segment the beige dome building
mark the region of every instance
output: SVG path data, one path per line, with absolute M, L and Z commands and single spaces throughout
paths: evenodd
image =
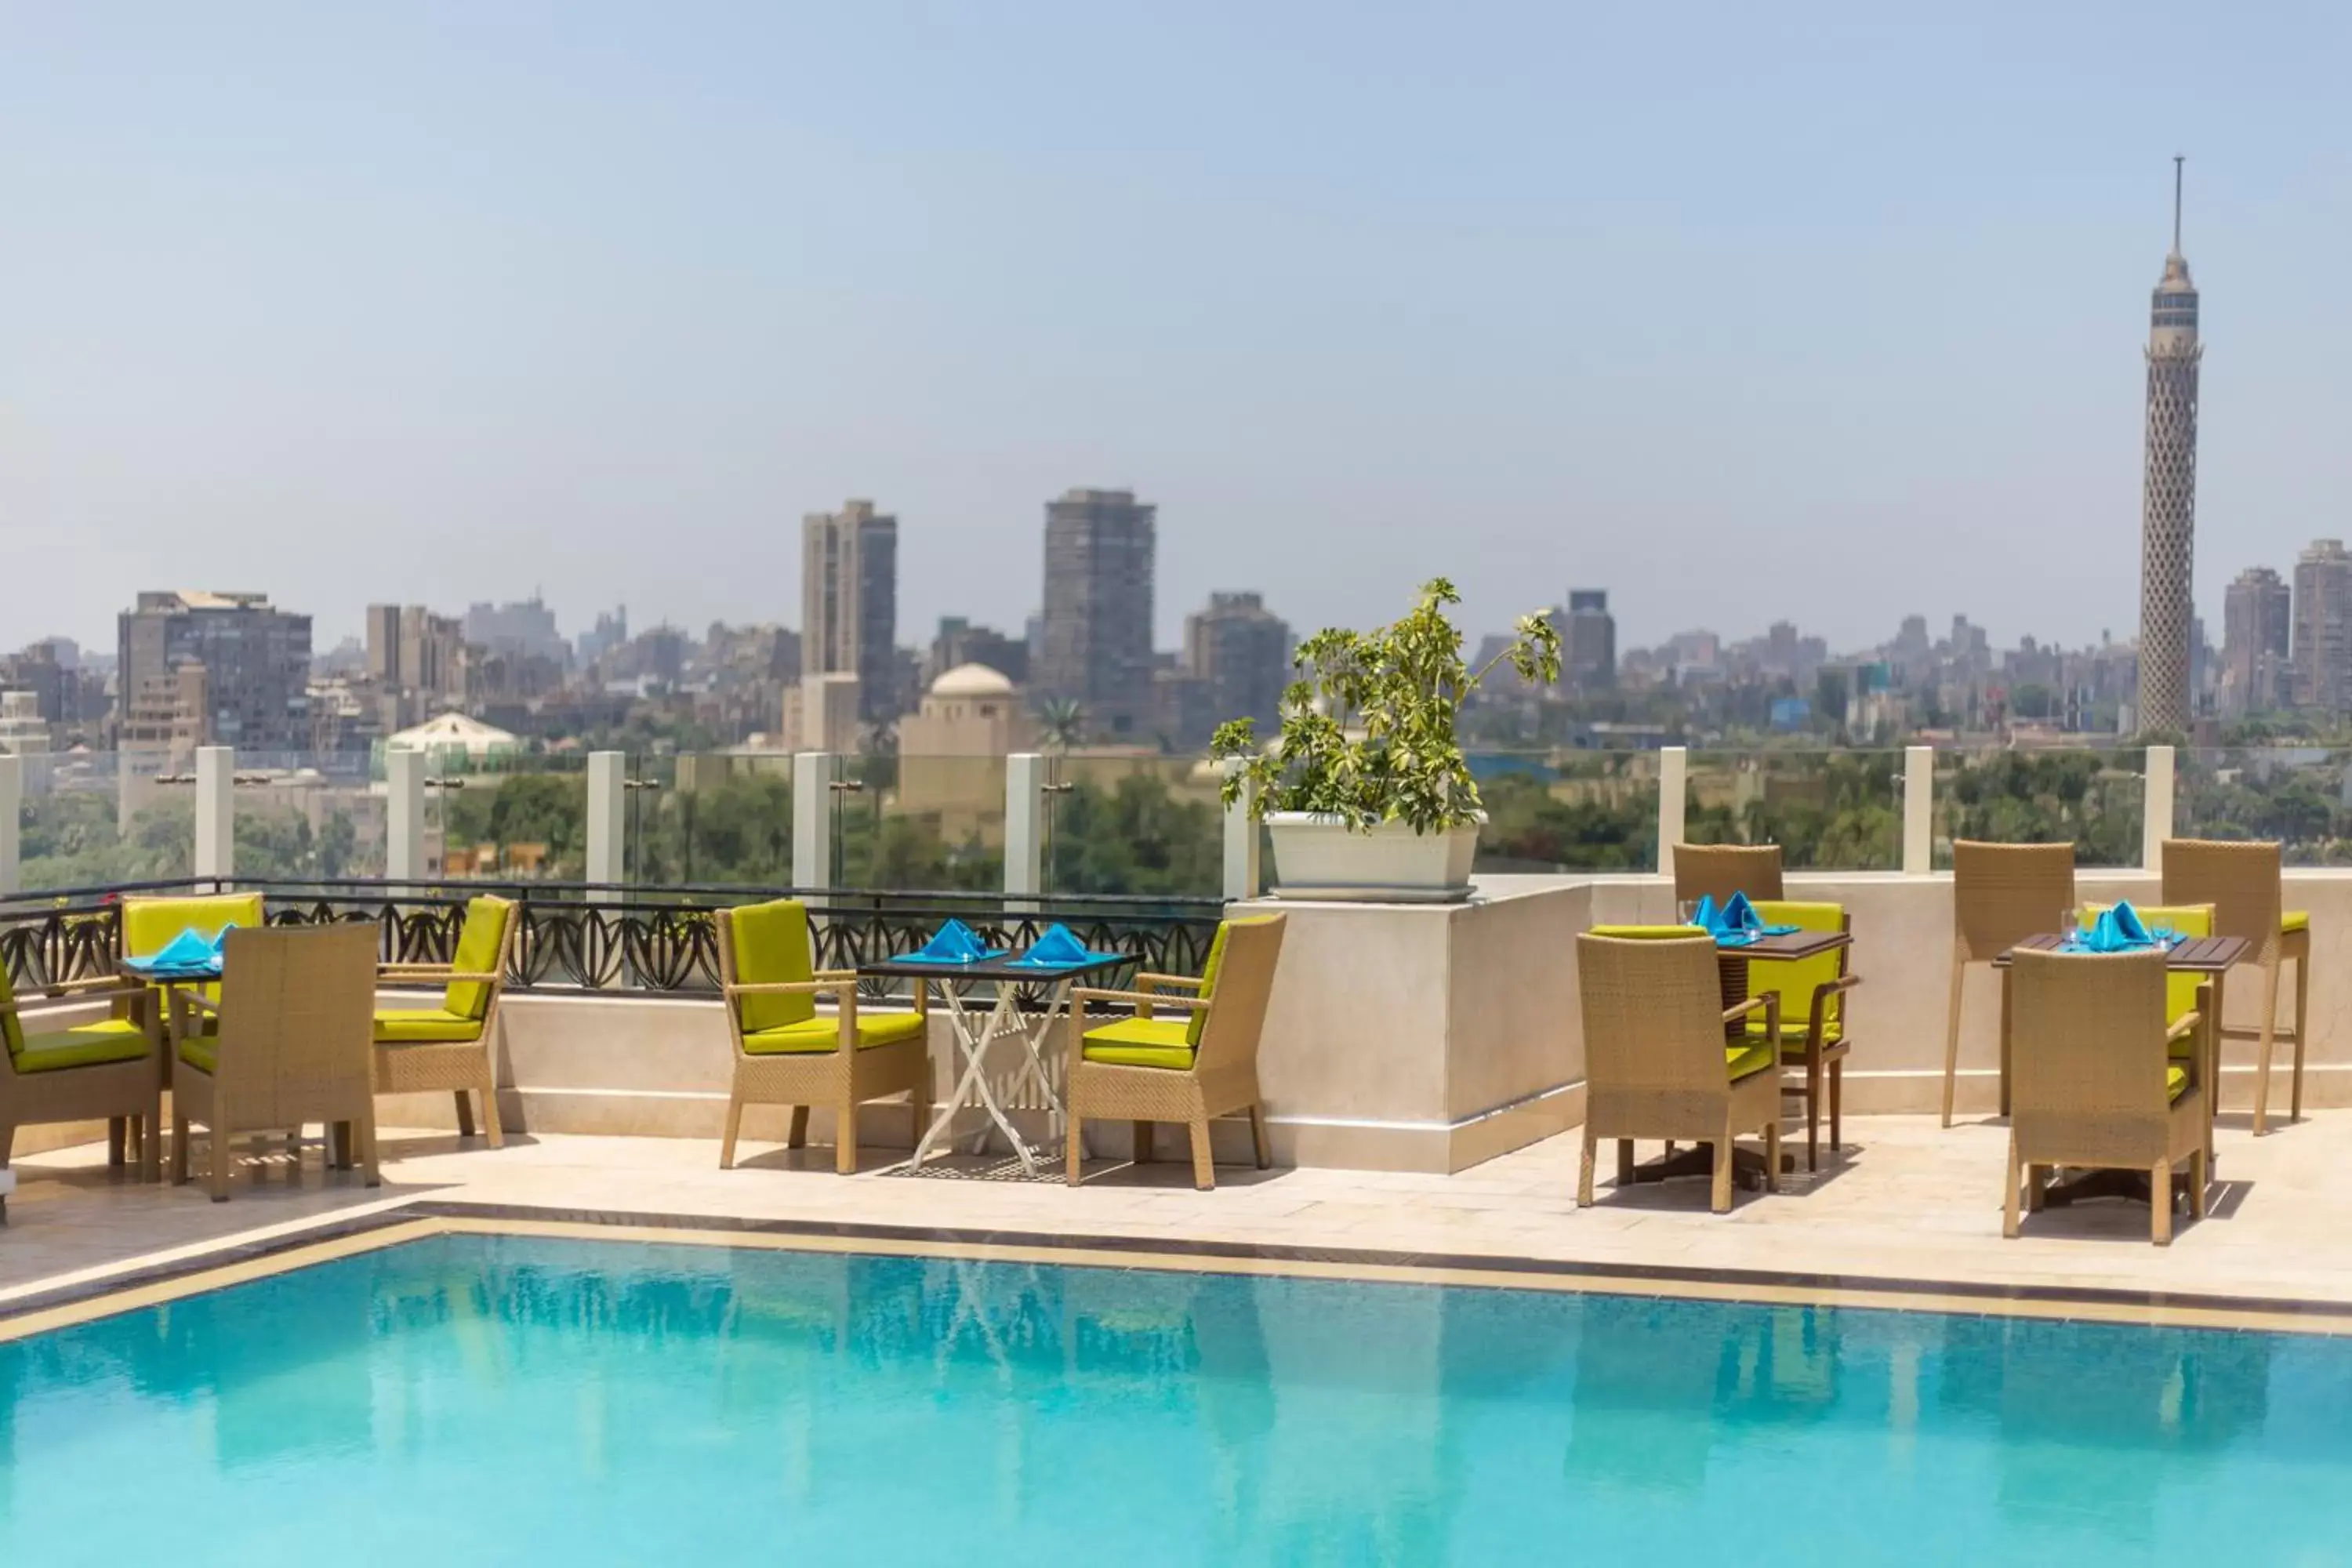
M 969 662 L 940 674 L 923 699 L 919 712 L 899 720 L 898 807 L 908 813 L 937 814 L 942 832 L 952 840 L 977 835 L 987 843 L 1002 842 L 1007 754 L 1036 749 L 1039 731 L 1018 687 L 998 669 Z

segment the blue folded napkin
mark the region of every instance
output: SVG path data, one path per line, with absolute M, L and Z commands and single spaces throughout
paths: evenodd
M 1003 950 L 990 950 L 976 932 L 961 920 L 951 918 L 940 927 L 923 947 L 907 955 L 906 959 L 931 963 L 978 963 L 1001 955 Z
M 185 929 L 153 954 L 126 960 L 129 964 L 137 969 L 157 971 L 217 971 L 220 965 L 223 942 L 229 925 L 215 938 L 206 938 L 192 928 Z
M 2128 900 L 2122 900 L 2107 912 L 2114 921 L 2116 929 L 2126 941 L 2144 942 L 2152 940 L 2139 915 Z
M 1027 951 L 1012 962 L 1014 965 L 1037 968 L 1058 968 L 1074 966 L 1119 955 L 1097 953 L 1090 951 L 1065 926 L 1057 922 L 1050 927 Z
M 2114 953 L 2138 951 L 2153 944 L 2137 915 L 2126 903 L 2103 911 L 2089 931 L 2080 933 L 2065 951 L 2096 953 Z
M 1759 931 L 1763 923 L 1745 892 L 1735 892 L 1723 907 L 1720 914 L 1718 930 L 1734 932 Z

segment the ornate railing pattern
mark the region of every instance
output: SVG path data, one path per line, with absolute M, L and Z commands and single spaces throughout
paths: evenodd
M 1095 950 L 1131 955 L 1139 968 L 1179 973 L 1199 973 L 1221 910 L 1216 901 L 1092 897 L 1013 899 L 988 895 L 699 887 L 646 889 L 572 884 L 274 883 L 244 879 L 236 886 L 264 891 L 268 921 L 288 926 L 368 921 L 379 928 L 381 951 L 386 962 L 438 963 L 452 958 L 467 897 L 486 890 L 518 900 L 521 919 L 509 984 L 520 989 L 618 989 L 681 994 L 717 990 L 716 909 L 777 897 L 800 897 L 810 906 L 819 967 L 845 969 L 919 948 L 948 918 L 962 918 L 992 945 L 1019 949 L 1058 921 Z M 121 898 L 126 894 L 207 893 L 218 884 L 194 879 L 0 900 L 0 962 L 21 994 L 55 983 L 113 973 L 121 955 Z M 878 979 L 865 987 L 878 995 L 889 986 Z

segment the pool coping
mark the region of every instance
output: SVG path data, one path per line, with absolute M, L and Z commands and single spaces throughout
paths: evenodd
M 1513 1289 L 1780 1306 L 1900 1311 L 2308 1335 L 2352 1336 L 2352 1303 L 2169 1291 L 1552 1259 L 1471 1253 L 1422 1253 L 1179 1237 L 1023 1231 L 577 1209 L 421 1199 L 170 1258 L 0 1302 L 0 1343 L 382 1247 L 452 1234 L 618 1240 L 1095 1268 L 1309 1278 L 1477 1289 Z

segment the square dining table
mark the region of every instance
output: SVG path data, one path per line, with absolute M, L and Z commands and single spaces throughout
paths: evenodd
M 1057 1134 L 1066 1113 L 1042 1053 L 1056 1019 L 1067 1016 L 1071 988 L 1080 980 L 1106 975 L 1138 962 L 1128 954 L 1093 954 L 1081 963 L 1035 964 L 1006 953 L 968 962 L 941 961 L 911 954 L 868 961 L 856 965 L 859 977 L 908 981 L 933 988 L 947 1006 L 955 1047 L 964 1061 L 957 1084 L 917 1143 L 909 1163 L 916 1170 L 951 1130 L 958 1110 L 977 1103 L 1003 1135 L 1027 1175 L 1039 1173 L 1038 1154 L 1020 1134 L 986 1077 L 987 1058 L 1000 1041 L 1017 1040 L 1024 1053 L 1010 1089 L 1013 1095 L 1033 1081 L 1043 1095 Z M 993 1005 L 977 1020 L 964 995 L 971 986 L 984 984 L 993 985 Z M 1019 1005 L 1024 987 L 1046 986 L 1046 1002 L 1042 1011 L 1026 1012 Z M 982 1128 L 974 1152 L 986 1139 Z

